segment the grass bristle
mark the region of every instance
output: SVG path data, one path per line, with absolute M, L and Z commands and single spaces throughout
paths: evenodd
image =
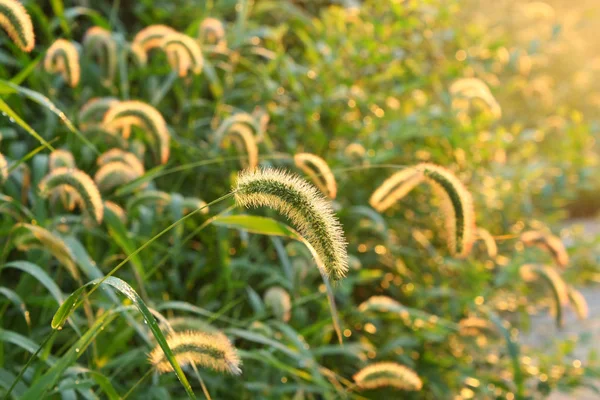
M 299 231 L 314 248 L 319 258 L 317 262 L 327 276 L 335 280 L 345 277 L 348 267 L 348 259 L 343 231 L 339 222 L 335 216 L 330 204 L 325 200 L 318 190 L 297 176 L 280 170 L 270 169 L 258 169 L 253 171 L 243 171 L 238 176 L 237 184 L 234 188 L 235 197 L 238 205 L 249 208 L 265 206 L 276 210 L 289 218 Z
M 0 26 L 2 26 L 14 43 L 22 50 L 26 52 L 31 52 L 35 45 L 35 35 L 31 18 L 21 3 L 16 0 L 0 0 Z
M 204 61 L 201 50 L 196 41 L 187 35 L 175 32 L 164 36 L 160 45 L 167 55 L 168 60 L 173 70 L 177 71 L 180 77 L 185 77 L 190 72 L 196 75 L 201 74 Z
M 74 168 L 61 167 L 53 170 L 47 176 L 43 178 L 39 185 L 40 192 L 43 197 L 48 196 L 52 190 L 63 185 L 71 187 L 78 196 L 84 209 L 94 220 L 98 224 L 102 222 L 103 214 L 103 205 L 101 196 L 97 186 L 91 178 L 84 172 Z
M 552 256 L 556 264 L 564 268 L 569 264 L 569 256 L 561 239 L 554 235 L 540 231 L 526 231 L 521 234 L 520 239 L 526 246 L 537 246 L 548 251 Z
M 44 67 L 47 72 L 52 73 L 60 73 L 67 84 L 72 87 L 76 87 L 80 80 L 80 69 L 79 54 L 73 43 L 64 39 L 57 39 L 50 47 L 47 51 L 44 60 Z
M 422 163 L 415 167 L 422 172 L 428 182 L 433 186 L 434 190 L 441 200 L 446 228 L 446 234 L 448 247 L 452 255 L 458 258 L 464 258 L 470 253 L 475 237 L 475 216 L 472 197 L 470 193 L 462 183 L 453 173 L 446 169 L 437 165 L 426 163 Z
M 164 164 L 168 161 L 170 149 L 169 150 L 170 136 L 165 120 L 162 115 L 155 108 L 148 104 L 140 101 L 131 100 L 120 102 L 112 105 L 106 113 L 103 120 L 103 125 L 108 129 L 126 129 L 132 126 L 138 126 L 146 132 L 157 147 L 156 152 L 160 163 Z
M 316 155 L 308 153 L 298 153 L 294 155 L 295 165 L 308 175 L 313 183 L 328 197 L 331 199 L 335 199 L 337 195 L 337 184 L 334 175 L 326 161 L 320 157 Z
M 111 84 L 114 80 L 117 68 L 117 44 L 110 31 L 100 27 L 95 26 L 88 29 L 85 34 L 83 40 L 83 45 L 85 52 L 90 54 L 96 57 L 104 74 L 106 84 Z
M 176 32 L 174 29 L 168 26 L 164 25 L 156 24 L 158 25 L 151 25 L 143 29 L 136 34 L 132 42 L 132 46 L 139 46 L 138 48 L 142 50 L 147 53 L 150 50 L 154 48 L 160 47 L 162 40 L 166 35 L 171 34 Z
M 215 18 L 205 18 L 202 22 L 199 29 L 199 36 L 200 40 L 203 45 L 211 45 L 221 49 L 227 47 L 227 42 L 225 36 L 225 31 L 223 23 L 219 20 Z
M 241 362 L 236 349 L 225 335 L 221 333 L 211 333 L 196 331 L 188 331 L 186 332 L 174 332 L 167 337 L 167 342 L 179 364 L 183 366 L 194 364 L 220 372 L 238 375 L 242 372 L 240 368 Z M 157 345 L 149 355 L 149 361 L 159 372 L 163 373 L 173 371 L 172 367 L 165 355 L 161 347 Z
M 353 378 L 357 386 L 361 389 L 374 389 L 384 387 L 392 387 L 406 391 L 420 391 L 422 388 L 422 381 L 414 371 L 405 366 L 392 362 L 379 362 L 365 367 L 355 374 Z
M 279 286 L 275 286 L 268 289 L 265 293 L 263 297 L 265 305 L 270 309 L 275 317 L 284 322 L 288 322 L 291 317 L 291 307 L 292 307 L 290 295 L 286 290 Z
M 384 212 L 404 197 L 424 180 L 422 172 L 414 168 L 407 168 L 395 173 L 387 179 L 374 191 L 369 200 L 369 204 L 376 210 L 379 212 Z

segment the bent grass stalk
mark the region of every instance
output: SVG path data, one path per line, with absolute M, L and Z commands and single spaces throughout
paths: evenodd
M 44 59 L 44 67 L 47 72 L 52 73 L 60 73 L 67 84 L 72 87 L 77 86 L 80 80 L 80 67 L 78 51 L 72 43 L 64 39 L 57 39 L 49 48 Z
M 35 35 L 31 18 L 21 3 L 15 0 L 0 0 L 0 26 L 2 26 L 14 43 L 22 50 L 26 52 L 31 52 L 35 45 Z

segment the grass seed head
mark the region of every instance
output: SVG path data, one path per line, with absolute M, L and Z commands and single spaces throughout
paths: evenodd
M 96 56 L 105 77 L 105 83 L 108 84 L 112 83 L 115 77 L 117 66 L 117 44 L 110 31 L 100 27 L 95 26 L 88 29 L 84 35 L 83 42 L 84 51 L 89 54 Z
M 75 161 L 73 155 L 70 151 L 62 149 L 57 149 L 50 154 L 49 159 L 49 167 L 50 171 L 54 170 L 61 167 L 72 168 L 76 168 Z
M 203 59 L 202 52 L 197 42 L 190 37 L 181 33 L 175 32 L 164 36 L 161 42 L 161 47 L 165 52 L 172 68 L 176 71 L 180 77 L 186 77 L 190 71 L 196 75 L 202 73 L 203 63 Z
M 291 307 L 292 307 L 290 295 L 286 290 L 279 286 L 275 286 L 268 289 L 263 296 L 264 302 L 267 306 L 272 311 L 276 318 L 284 322 L 288 322 L 291 317 Z
M 9 174 L 9 168 L 8 163 L 5 157 L 0 153 L 0 184 L 4 183 L 8 178 Z
M 112 105 L 106 113 L 103 120 L 103 125 L 108 129 L 126 129 L 132 125 L 140 127 L 149 135 L 148 139 L 153 142 L 157 148 L 155 151 L 158 157 L 160 163 L 164 164 L 168 161 L 170 149 L 169 150 L 170 136 L 165 120 L 160 112 L 150 105 L 140 101 L 131 100 L 127 101 L 122 101 Z
M 100 155 L 97 160 L 97 164 L 100 166 L 113 162 L 121 162 L 129 166 L 134 172 L 140 176 L 144 174 L 145 170 L 143 165 L 141 161 L 137 157 L 137 156 L 130 152 L 128 152 L 118 148 L 113 148 Z
M 476 235 L 477 239 L 481 240 L 484 242 L 488 256 L 492 259 L 495 259 L 498 254 L 498 250 L 496 242 L 493 237 L 488 230 L 477 226 L 476 231 Z
M 563 243 L 558 237 L 549 233 L 545 233 L 541 231 L 526 231 L 521 234 L 520 239 L 526 246 L 537 246 L 546 250 L 552 255 L 556 264 L 564 268 L 569 264 L 569 256 Z
M 57 39 L 49 48 L 44 59 L 44 67 L 47 72 L 52 73 L 60 73 L 67 84 L 72 87 L 76 87 L 80 80 L 80 69 L 79 54 L 75 46 L 71 42 L 64 39 Z
M 348 259 L 345 240 L 342 228 L 330 205 L 316 188 L 297 176 L 283 171 L 269 168 L 243 171 L 238 176 L 237 184 L 234 188 L 235 196 L 238 205 L 249 208 L 264 206 L 272 208 L 286 216 L 313 247 L 319 259 L 317 263 L 326 275 L 335 280 L 345 277 L 348 267 Z
M 428 182 L 433 186 L 434 190 L 441 200 L 445 220 L 447 241 L 450 252 L 456 257 L 461 258 L 465 257 L 470 253 L 475 237 L 475 216 L 472 197 L 470 193 L 458 178 L 450 171 L 442 167 L 433 164 L 423 163 L 416 166 L 417 169 L 422 172 Z
M 370 205 L 379 212 L 384 212 L 408 194 L 413 189 L 421 183 L 424 179 L 422 172 L 414 168 L 406 168 L 395 173 L 387 179 L 374 191 L 369 200 Z
M 108 192 L 118 187 L 131 182 L 143 175 L 133 169 L 130 165 L 120 161 L 111 161 L 101 166 L 95 174 L 94 179 L 98 188 L 102 192 Z
M 234 346 L 224 334 L 220 333 L 211 333 L 196 331 L 189 331 L 185 332 L 174 332 L 167 337 L 167 342 L 179 364 L 183 366 L 194 364 L 220 372 L 236 375 L 241 374 L 241 361 Z M 149 355 L 149 361 L 159 372 L 163 373 L 173 371 L 172 367 L 161 348 L 158 344 Z
M 353 378 L 357 386 L 361 389 L 374 389 L 384 387 L 392 387 L 406 391 L 420 391 L 422 388 L 422 381 L 414 371 L 402 365 L 392 362 L 379 362 L 365 367 L 355 374 Z
M 334 175 L 326 161 L 320 157 L 316 155 L 308 153 L 298 153 L 294 155 L 295 165 L 308 175 L 313 183 L 328 197 L 331 199 L 335 199 L 337 195 L 337 184 Z
M 151 25 L 143 29 L 136 34 L 134 38 L 132 43 L 132 47 L 135 46 L 142 50 L 146 53 L 150 50 L 154 48 L 160 47 L 162 40 L 166 35 L 171 34 L 177 32 L 172 28 L 165 25 L 161 25 Z
M 245 152 L 248 158 L 241 163 L 251 170 L 258 168 L 259 157 L 258 152 L 259 152 L 256 140 L 252 130 L 248 125 L 240 123 L 236 123 L 231 126 L 222 138 L 221 144 L 225 146 L 226 139 L 231 138 L 233 142 L 238 146 L 238 150 Z
M 84 172 L 75 168 L 60 167 L 55 169 L 43 178 L 39 185 L 40 192 L 43 197 L 47 196 L 56 188 L 63 185 L 71 187 L 78 196 L 81 203 L 84 209 L 98 224 L 102 222 L 103 214 L 103 205 L 101 196 L 97 186 L 91 178 Z
M 202 22 L 199 29 L 199 39 L 203 45 L 212 45 L 220 49 L 227 47 L 227 42 L 225 36 L 225 29 L 223 23 L 219 20 L 215 18 L 205 18 Z
M 26 52 L 31 52 L 35 45 L 35 35 L 31 18 L 22 4 L 16 0 L 0 0 L 0 26 L 2 26 L 14 43 L 22 50 Z

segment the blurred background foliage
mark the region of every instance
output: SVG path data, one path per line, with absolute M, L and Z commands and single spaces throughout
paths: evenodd
M 201 372 L 212 398 L 332 399 L 337 398 L 541 398 L 556 389 L 565 391 L 593 384 L 600 371 L 595 352 L 581 361 L 574 354 L 578 339 L 560 340 L 543 353 L 533 345 L 519 345 L 522 334 L 533 330 L 531 314 L 561 312 L 543 281 L 527 282 L 519 272 L 525 263 L 552 264 L 552 256 L 517 240 L 527 230 L 552 231 L 566 243 L 571 262 L 561 277 L 572 286 L 599 281 L 599 238 L 586 233 L 573 219 L 592 220 L 600 207 L 599 83 L 598 4 L 594 1 L 447 0 L 363 1 L 180 0 L 90 1 L 24 1 L 37 33 L 36 49 L 30 55 L 20 52 L 5 35 L 0 35 L 0 94 L 12 110 L 55 147 L 70 150 L 78 167 L 93 176 L 97 153 L 76 136 L 47 105 L 27 98 L 7 80 L 45 96 L 80 128 L 76 117 L 83 104 L 95 96 L 137 99 L 153 104 L 165 118 L 172 136 L 171 157 L 166 168 L 153 175 L 148 187 L 172 194 L 171 204 L 162 209 L 144 207 L 129 216 L 123 232 L 108 225 L 84 226 L 82 216 L 41 199 L 35 188 L 47 171 L 48 150 L 29 156 L 40 144 L 7 115 L 0 119 L 0 152 L 13 162 L 22 161 L 2 188 L 2 193 L 20 201 L 29 212 L 17 217 L 3 216 L 0 225 L 4 264 L 24 259 L 43 267 L 64 294 L 80 287 L 44 249 L 13 248 L 13 225 L 31 220 L 66 239 L 79 267 L 89 262 L 106 274 L 123 258 L 183 215 L 179 196 L 214 200 L 230 191 L 233 176 L 241 167 L 235 151 L 216 147 L 210 137 L 228 116 L 245 111 L 267 123 L 260 147 L 260 163 L 295 170 L 291 156 L 303 150 L 323 157 L 336 175 L 339 195 L 333 204 L 345 229 L 352 263 L 348 277 L 333 287 L 344 338 L 343 347 L 337 343 L 323 283 L 307 252 L 295 242 L 213 226 L 194 232 L 211 216 L 227 210 L 232 202 L 212 206 L 208 215 L 194 216 L 138 254 L 145 276 L 137 280 L 129 264 L 117 274 L 141 293 L 145 302 L 171 320 L 186 317 L 188 324 L 212 324 L 233 338 L 243 358 L 243 374 L 237 377 Z M 143 27 L 161 23 L 194 37 L 205 17 L 217 17 L 225 23 L 228 53 L 208 55 L 202 75 L 177 79 L 162 53 L 154 52 L 145 68 L 120 60 L 117 76 L 110 86 L 103 84 L 95 61 L 81 56 L 82 82 L 71 90 L 59 76 L 46 73 L 39 63 L 48 47 L 59 37 L 80 41 L 88 28 L 98 25 L 111 30 L 121 46 Z M 129 319 L 117 318 L 98 335 L 94 344 L 48 393 L 57 398 L 101 398 L 105 396 L 88 371 L 100 371 L 122 397 L 141 379 L 131 398 L 181 398 L 186 394 L 173 374 L 156 375 L 145 358 L 150 348 Z M 497 237 L 498 255 L 491 258 L 480 241 L 467 260 L 452 259 L 444 248 L 442 220 L 429 190 L 419 188 L 381 215 L 367 205 L 371 194 L 397 167 L 432 161 L 453 171 L 473 194 L 478 225 Z M 29 324 L 18 309 L 3 299 L 0 341 L 0 379 L 5 391 L 48 333 L 57 303 L 37 280 L 23 271 L 3 267 L 1 283 L 25 300 Z M 350 382 L 356 371 L 376 361 L 394 361 L 412 368 L 424 382 L 421 392 L 410 393 L 388 388 L 361 392 Z M 49 357 L 61 357 L 77 338 L 69 325 L 44 346 L 23 377 L 21 385 L 31 386 L 45 370 Z M 466 104 L 451 93 L 450 86 L 461 78 L 478 78 L 488 86 L 502 112 L 498 116 L 478 100 Z M 284 322 L 262 302 L 263 294 L 272 286 L 282 286 L 291 296 L 291 318 Z M 373 295 L 387 295 L 402 304 L 402 312 L 370 313 L 358 307 Z M 109 296 L 98 292 L 90 298 L 96 314 L 112 307 Z M 124 207 L 135 193 L 127 190 L 110 193 L 106 198 Z M 467 317 L 487 321 L 485 327 L 468 330 L 462 325 Z M 111 148 L 105 141 L 89 137 L 100 153 Z M 85 333 L 87 321 L 80 317 L 72 323 Z

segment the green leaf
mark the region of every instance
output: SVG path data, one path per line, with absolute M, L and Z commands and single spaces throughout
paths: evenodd
M 33 277 L 41 283 L 50 293 L 59 305 L 63 302 L 63 293 L 50 276 L 41 268 L 35 264 L 25 261 L 14 261 L 6 264 L 0 268 L 0 270 L 7 268 L 15 268 L 27 273 Z
M 213 220 L 213 225 L 222 226 L 235 229 L 239 229 L 253 233 L 274 236 L 282 236 L 302 241 L 301 237 L 297 232 L 287 225 L 285 224 L 270 218 L 258 216 L 244 215 L 230 215 L 226 216 L 219 216 Z
M 64 324 L 67 319 L 76 308 L 77 304 L 81 302 L 81 298 L 86 288 L 90 286 L 95 286 L 103 284 L 110 285 L 131 300 L 134 305 L 143 316 L 158 343 L 161 347 L 173 367 L 176 374 L 187 393 L 189 398 L 195 398 L 194 394 L 188 381 L 168 345 L 167 341 L 162 333 L 156 320 L 144 302 L 130 285 L 118 278 L 110 276 L 105 278 L 92 281 L 81 287 L 71 294 L 55 314 L 52 321 L 52 329 L 60 329 Z
M 56 115 L 61 119 L 68 129 L 70 131 L 76 135 L 82 142 L 93 149 L 96 154 L 100 154 L 96 147 L 81 133 L 60 109 L 45 96 L 37 92 L 20 86 L 5 80 L 0 80 L 0 89 L 5 90 L 12 90 L 43 106 Z M 50 150 L 55 150 L 50 146 Z M 6 104 L 0 99 L 1 103 Z M 17 118 L 12 117 L 17 121 Z M 40 136 L 36 134 L 34 135 Z
M 25 304 L 21 298 L 17 293 L 10 289 L 6 287 L 0 286 L 0 294 L 4 295 L 8 299 L 17 307 L 22 314 L 28 326 L 32 325 L 31 324 L 29 313 Z
M 5 100 L 0 99 L 0 111 L 6 114 L 10 118 L 12 118 L 15 122 L 29 133 L 41 143 L 46 147 L 52 151 L 56 150 L 43 138 L 32 128 L 13 111 L 4 101 Z

